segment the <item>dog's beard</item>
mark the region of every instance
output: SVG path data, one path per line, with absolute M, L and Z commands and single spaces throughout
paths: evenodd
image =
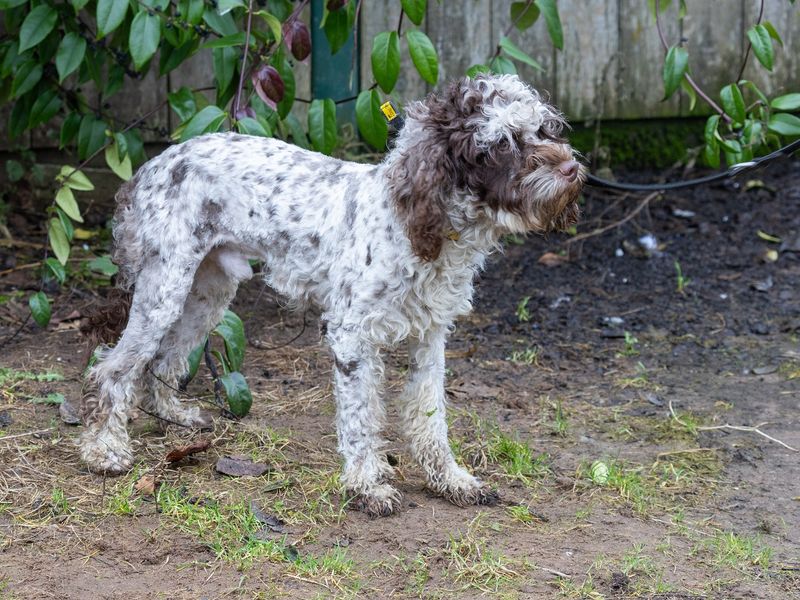
M 555 177 L 550 169 L 540 168 L 525 177 L 519 184 L 519 194 L 522 199 L 514 209 L 498 210 L 497 219 L 498 225 L 512 233 L 524 233 L 531 232 L 542 233 L 567 230 L 578 222 L 580 212 L 578 201 L 585 177 L 582 169 L 577 179 L 571 182 L 559 177 Z

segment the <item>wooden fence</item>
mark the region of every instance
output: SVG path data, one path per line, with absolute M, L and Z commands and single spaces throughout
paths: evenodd
M 527 32 L 510 31 L 511 38 L 545 67 L 543 73 L 526 66 L 519 67 L 520 75 L 544 92 L 575 122 L 596 120 L 671 117 L 708 113 L 701 101 L 693 114 L 689 112 L 688 99 L 682 92 L 664 102 L 661 75 L 664 53 L 646 0 L 558 0 L 564 31 L 564 50 L 556 51 L 549 41 L 543 17 Z M 691 75 L 714 98 L 722 85 L 735 79 L 746 44 L 746 29 L 756 21 L 760 0 L 691 0 L 687 18 L 679 22 L 675 4 L 662 17 L 666 38 L 672 43 L 684 38 L 689 49 Z M 510 28 L 509 0 L 428 0 L 428 14 L 422 26 L 439 52 L 441 81 L 461 75 L 470 65 L 485 62 L 493 53 L 501 36 Z M 773 23 L 783 38 L 784 47 L 777 47 L 774 73 L 767 72 L 752 56 L 743 78 L 753 80 L 768 93 L 780 93 L 800 87 L 800 3 L 793 5 L 786 0 L 766 0 L 765 18 Z M 165 99 L 168 92 L 184 85 L 195 87 L 214 84 L 209 52 L 196 56 L 167 78 L 157 79 L 152 72 L 142 81 L 127 82 L 123 92 L 112 99 L 111 111 L 126 122 L 148 111 Z M 367 88 L 372 82 L 369 54 L 372 38 L 381 31 L 398 27 L 399 0 L 363 0 L 358 45 L 361 85 Z M 417 74 L 404 50 L 402 72 L 394 97 L 402 101 L 424 96 L 431 88 Z M 297 66 L 297 97 L 308 99 L 312 96 L 311 64 Z M 178 124 L 166 107 L 148 119 L 148 126 L 168 132 Z M 30 145 L 35 148 L 55 147 L 58 131 L 43 129 L 31 135 Z M 148 141 L 164 140 L 163 134 L 151 130 L 145 136 Z M 306 106 L 299 102 L 296 110 L 302 118 Z

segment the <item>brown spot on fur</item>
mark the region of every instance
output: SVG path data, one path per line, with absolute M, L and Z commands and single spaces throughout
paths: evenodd
M 174 166 L 171 172 L 171 182 L 172 186 L 179 186 L 186 178 L 188 172 L 189 166 L 187 159 L 182 159 Z
M 110 290 L 106 298 L 92 306 L 85 316 L 81 323 L 81 333 L 89 340 L 91 347 L 89 353 L 98 345 L 113 343 L 119 338 L 127 323 L 133 295 L 130 291 L 115 288 Z

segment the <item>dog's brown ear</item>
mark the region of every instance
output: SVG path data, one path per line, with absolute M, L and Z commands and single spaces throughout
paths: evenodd
M 387 176 L 390 191 L 400 215 L 404 220 L 414 253 L 423 260 L 432 261 L 438 258 L 449 226 L 447 203 L 462 176 L 458 165 L 464 161 L 462 155 L 470 153 L 465 146 L 472 145 L 472 133 L 466 124 L 466 118 L 475 108 L 472 103 L 466 108 L 462 80 L 454 83 L 439 94 L 429 96 L 424 102 L 408 105 L 406 125 L 397 141 L 394 153 L 388 164 Z

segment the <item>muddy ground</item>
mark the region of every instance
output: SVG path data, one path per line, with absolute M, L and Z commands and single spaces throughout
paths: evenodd
M 245 372 L 256 396 L 251 415 L 239 422 L 218 418 L 213 434 L 160 429 L 144 414 L 132 424 L 139 461 L 133 474 L 113 480 L 91 475 L 77 459 L 74 443 L 81 429 L 60 422 L 56 392 L 77 399 L 87 350 L 76 319 L 105 288 L 78 287 L 54 294 L 55 320 L 44 332 L 29 324 L 2 351 L 0 411 L 0 598 L 416 598 L 800 598 L 800 455 L 778 442 L 800 449 L 800 161 L 787 161 L 737 182 L 656 197 L 614 196 L 587 189 L 579 234 L 510 241 L 505 254 L 492 260 L 477 285 L 474 313 L 459 324 L 449 343 L 448 380 L 453 448 L 461 460 L 497 488 L 503 500 L 495 507 L 457 508 L 427 492 L 396 427 L 394 403 L 405 362 L 401 352 L 390 353 L 388 451 L 396 461 L 403 506 L 396 516 L 373 520 L 343 507 L 337 478 L 330 358 L 319 339 L 315 312 L 299 338 L 278 350 L 247 348 Z M 241 291 L 235 304 L 251 339 L 278 346 L 302 331 L 303 315 L 287 311 L 256 281 Z M 40 258 L 37 249 L 7 248 L 0 288 L 1 338 L 16 330 L 24 317 L 27 293 L 39 284 L 34 270 L 17 268 Z M 215 462 L 224 455 L 244 455 L 272 466 L 262 477 L 229 478 L 215 473 Z M 167 451 L 199 437 L 212 439 L 213 447 L 172 467 L 162 462 Z M 189 388 L 195 397 L 211 397 L 210 377 L 204 371 Z M 149 475 L 161 484 L 154 490 L 138 489 Z M 34 226 L 37 215 L 17 216 L 16 224 Z M 652 234 L 656 246 L 647 252 L 638 239 Z M 762 434 L 728 427 L 761 425 Z

